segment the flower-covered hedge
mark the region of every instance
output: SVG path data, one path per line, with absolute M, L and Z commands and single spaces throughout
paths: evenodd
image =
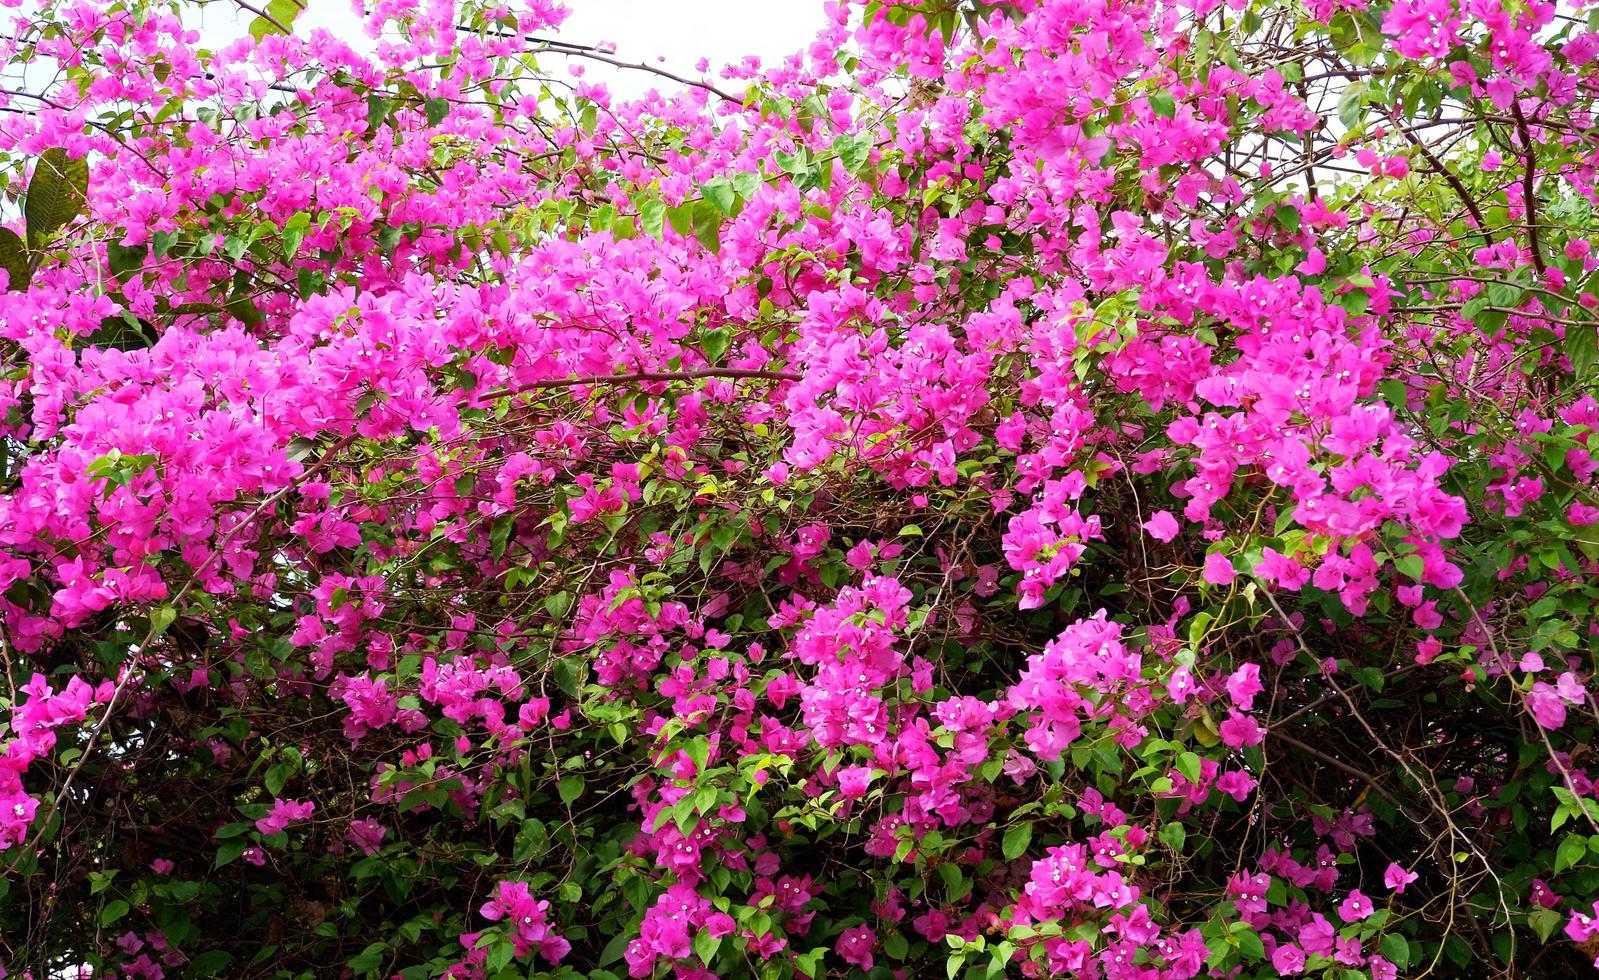
M 246 5 L 237 41 L 202 44 L 186 0 L 5 0 L 0 108 L 0 660 L 0 975 L 52 977 L 934 977 L 1237 978 L 1558 977 L 1588 972 L 1599 945 L 1599 789 L 1592 751 L 1599 553 L 1596 367 L 1599 15 L 1546 0 L 875 0 L 819 6 L 816 43 L 780 65 L 658 79 L 662 94 L 626 101 L 568 66 L 626 60 L 560 35 L 561 7 L 444 0 L 367 5 L 367 41 L 296 27 L 297 0 Z

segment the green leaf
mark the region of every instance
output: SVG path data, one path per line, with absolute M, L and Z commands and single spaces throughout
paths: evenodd
M 1413 554 L 1394 558 L 1394 566 L 1400 573 L 1413 580 L 1420 581 L 1424 573 L 1424 562 L 1420 555 Z
M 151 636 L 162 636 L 170 626 L 175 622 L 177 615 L 176 609 L 171 606 L 163 605 L 157 607 L 150 612 Z
M 258 42 L 268 35 L 286 33 L 282 28 L 292 28 L 293 23 L 300 11 L 300 6 L 291 0 L 271 0 L 264 9 L 267 16 L 255 18 L 248 27 L 250 36 Z
M 389 949 L 389 944 L 382 942 L 375 942 L 370 944 L 359 954 L 348 962 L 349 969 L 357 973 L 365 973 L 379 969 L 383 964 Z
M 508 965 L 514 957 L 515 951 L 513 944 L 508 940 L 497 940 L 489 948 L 485 962 L 485 969 L 491 976 Z
M 424 109 L 425 117 L 430 127 L 436 127 L 448 116 L 450 109 L 450 101 L 443 98 L 431 98 L 424 101 Z
M 1007 828 L 1002 839 L 1002 854 L 1007 861 L 1014 860 L 1026 852 L 1031 842 L 1033 835 L 1033 824 L 1030 820 Z
M 264 319 L 263 315 L 248 296 L 242 295 L 235 295 L 224 306 L 225 312 L 249 328 L 260 324 Z
M 1507 313 L 1502 310 L 1484 309 L 1471 319 L 1480 332 L 1490 334 L 1498 331 L 1504 324 L 1507 318 Z
M 1579 378 L 1585 377 L 1594 363 L 1599 349 L 1599 330 L 1593 327 L 1584 325 L 1572 325 L 1567 327 L 1563 343 L 1564 352 L 1571 363 L 1573 371 Z
M 569 806 L 581 796 L 585 787 L 585 781 L 583 776 L 579 774 L 570 774 L 561 778 L 558 788 L 559 795 L 563 803 Z
M 1363 117 L 1365 101 L 1369 85 L 1361 81 L 1347 85 L 1337 105 L 1337 116 L 1346 129 L 1354 129 L 1359 125 Z
M 900 934 L 896 932 L 885 937 L 883 941 L 884 950 L 892 959 L 903 961 L 909 955 L 909 945 L 906 939 Z
M 705 331 L 704 338 L 702 344 L 707 361 L 711 364 L 718 364 L 730 345 L 732 337 L 732 331 L 726 327 Z
M 293 23 L 305 6 L 293 0 L 270 0 L 266 8 L 267 13 L 282 24 L 292 27 Z
M 751 172 L 740 172 L 732 175 L 730 179 L 737 193 L 747 201 L 755 197 L 764 183 L 763 179 L 759 174 Z
M 1547 943 L 1552 935 L 1560 928 L 1563 918 L 1560 912 L 1552 909 L 1538 908 L 1528 914 L 1528 924 L 1542 943 Z
M 963 876 L 960 866 L 952 862 L 946 861 L 937 866 L 938 874 L 948 888 L 954 889 L 962 882 Z
M 121 314 L 103 318 L 98 329 L 86 338 L 88 344 L 101 349 L 136 350 L 149 348 L 156 340 L 154 329 L 149 323 L 125 311 Z
M 835 144 L 839 160 L 851 174 L 859 173 L 869 161 L 873 145 L 869 137 L 861 133 L 838 138 Z
M 694 228 L 694 218 L 696 202 L 692 200 L 666 210 L 666 219 L 672 229 L 680 236 L 687 237 Z
M 124 246 L 114 241 L 107 243 L 108 266 L 114 277 L 124 281 L 141 267 L 147 253 L 147 247 L 142 244 L 134 246 Z
M 712 961 L 722 942 L 722 937 L 711 934 L 707 929 L 701 929 L 696 936 L 693 945 L 696 954 L 702 962 L 708 966 Z
M 963 951 L 949 957 L 946 963 L 946 973 L 949 980 L 953 980 L 961 970 L 964 964 L 965 955 Z
M 557 661 L 554 668 L 554 675 L 558 688 L 569 696 L 576 696 L 581 686 L 582 678 L 579 665 L 575 663 L 573 658 L 564 658 Z
M 1191 783 L 1198 784 L 1201 780 L 1202 764 L 1200 758 L 1194 752 L 1182 752 L 1175 761 L 1175 768 Z
M 1159 838 L 1174 850 L 1180 853 L 1183 849 L 1186 839 L 1186 828 L 1184 824 L 1176 822 L 1163 824 L 1159 833 Z
M 154 232 L 151 236 L 151 244 L 154 256 L 158 258 L 165 257 L 171 249 L 180 242 L 180 235 L 176 232 Z
M 127 915 L 131 908 L 128 901 L 117 899 L 106 904 L 100 912 L 99 921 L 102 926 L 110 925 Z
M 709 200 L 703 199 L 694 207 L 693 218 L 693 230 L 695 236 L 705 248 L 714 254 L 720 251 L 720 231 L 725 215 Z
M 819 969 L 818 965 L 827 951 L 825 947 L 819 947 L 793 957 L 793 963 L 797 971 L 811 977 L 816 977 Z
M 268 769 L 264 778 L 264 784 L 268 793 L 274 797 L 278 797 L 281 793 L 291 772 L 290 767 L 283 764 L 277 764 Z
M 1410 956 L 1408 943 L 1404 936 L 1396 933 L 1390 933 L 1383 936 L 1380 941 L 1380 947 L 1385 958 L 1402 969 L 1408 965 Z
M 1487 296 L 1491 305 L 1498 307 L 1513 308 L 1520 303 L 1524 292 L 1521 287 L 1511 283 L 1495 283 L 1487 287 Z
M 393 103 L 390 99 L 377 95 L 372 95 L 367 97 L 367 130 L 369 135 L 373 133 L 387 121 L 392 113 Z
M 1192 64 L 1196 66 L 1198 77 L 1202 83 L 1208 79 L 1213 42 L 1212 32 L 1204 30 L 1198 32 L 1198 36 L 1194 40 L 1192 48 Z
M 1568 834 L 1557 848 L 1554 869 L 1557 874 L 1573 866 L 1587 854 L 1587 848 L 1586 841 L 1580 836 L 1573 834 Z
M 713 786 L 704 786 L 694 794 L 694 810 L 702 815 L 712 812 L 718 804 L 720 797 L 719 791 Z
M 1247 929 L 1237 934 L 1240 952 L 1247 961 L 1258 961 L 1264 959 L 1265 951 L 1262 939 L 1253 929 Z
M 702 736 L 697 736 L 688 742 L 684 749 L 696 766 L 697 771 L 704 772 L 708 765 L 709 757 L 709 742 Z
M 620 932 L 607 943 L 601 953 L 598 963 L 603 966 L 621 959 L 624 955 L 632 938 L 624 932 Z
M 32 248 L 38 248 L 81 213 L 86 201 L 88 181 L 88 164 L 85 158 L 70 159 L 64 149 L 52 148 L 42 155 L 28 186 L 24 206 L 28 242 Z
M 27 251 L 20 237 L 9 229 L 0 229 L 0 266 L 8 275 L 8 291 L 25 291 L 31 282 L 31 271 Z
M 723 215 L 732 216 L 737 203 L 737 195 L 731 182 L 726 177 L 717 177 L 702 185 L 701 189 L 705 200 L 710 201 Z
M 238 858 L 249 845 L 248 841 L 244 839 L 234 839 L 224 842 L 218 849 L 215 861 L 215 867 L 222 868 Z
M 309 213 L 303 212 L 297 212 L 285 220 L 282 231 L 285 256 L 291 259 L 297 254 L 305 236 L 311 226 L 311 217 Z
M 200 954 L 192 958 L 187 966 L 186 975 L 195 978 L 215 976 L 232 963 L 234 956 L 225 950 L 213 949 Z
M 1273 905 L 1287 905 L 1289 900 L 1286 882 L 1282 878 L 1273 877 L 1266 893 L 1267 903 Z
M 650 237 L 658 240 L 663 237 L 667 213 L 667 208 L 661 200 L 652 198 L 639 206 L 638 227 L 643 233 Z
M 1176 106 L 1174 97 L 1168 92 L 1156 92 L 1149 96 L 1148 100 L 1151 111 L 1158 117 L 1167 118 L 1174 118 Z
M 515 522 L 515 513 L 508 513 L 497 518 L 490 528 L 489 539 L 492 555 L 497 559 L 503 557 L 507 548 Z

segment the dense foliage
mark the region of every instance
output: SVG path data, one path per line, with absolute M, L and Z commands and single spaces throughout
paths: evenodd
M 618 58 L 560 38 L 555 4 L 390 0 L 368 4 L 369 45 L 295 27 L 296 0 L 252 6 L 247 37 L 206 51 L 179 0 L 4 0 L 0 259 L 0 656 L 0 975 L 44 977 L 1090 977 L 1552 977 L 1588 972 L 1599 944 L 1599 787 L 1592 752 L 1599 548 L 1596 370 L 1599 16 L 1541 0 L 937 0 L 828 3 L 815 45 L 780 66 L 658 81 L 665 95 L 623 101 L 567 66 Z

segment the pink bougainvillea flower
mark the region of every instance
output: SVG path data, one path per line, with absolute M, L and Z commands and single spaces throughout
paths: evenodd
M 1546 729 L 1558 729 L 1566 723 L 1567 709 L 1566 703 L 1555 687 L 1543 681 L 1537 681 L 1525 695 L 1528 709 L 1537 724 Z
M 1599 937 L 1599 902 L 1595 902 L 1589 910 L 1574 910 L 1564 926 L 1565 935 L 1574 942 L 1587 942 Z
M 841 795 L 849 799 L 858 799 L 865 795 L 872 775 L 872 768 L 865 766 L 851 766 L 840 768 L 837 773 L 838 782 Z
M 315 803 L 311 801 L 281 800 L 275 800 L 268 814 L 256 821 L 256 829 L 262 834 L 273 834 L 283 832 L 290 824 L 310 818 L 315 810 Z
M 870 927 L 863 924 L 845 930 L 839 937 L 835 945 L 836 952 L 847 962 L 863 970 L 871 970 L 874 963 L 873 951 L 876 941 L 876 935 Z
M 1346 922 L 1354 922 L 1363 920 L 1373 914 L 1375 909 L 1371 901 L 1357 889 L 1352 891 L 1340 904 L 1338 908 L 1339 916 Z
M 1260 677 L 1260 666 L 1251 662 L 1240 666 L 1227 679 L 1225 686 L 1235 705 L 1242 711 L 1246 712 L 1252 709 L 1255 696 L 1264 690 Z
M 1390 863 L 1384 873 L 1383 880 L 1385 885 L 1397 894 L 1403 893 L 1408 884 L 1417 880 L 1419 875 L 1413 872 L 1408 871 L 1397 863 Z
M 1203 578 L 1207 583 L 1218 586 L 1231 584 L 1235 575 L 1235 571 L 1231 561 L 1224 554 L 1213 552 L 1206 556 L 1203 572 Z
M 524 956 L 536 950 L 546 959 L 557 963 L 570 948 L 569 943 L 552 932 L 547 921 L 548 901 L 534 899 L 527 883 L 518 881 L 501 881 L 496 887 L 494 897 L 480 908 L 480 913 L 484 918 L 497 922 L 503 921 L 511 933 L 516 955 Z
M 1179 526 L 1174 516 L 1169 511 L 1161 510 L 1155 512 L 1148 520 L 1144 522 L 1143 527 L 1152 537 L 1163 542 L 1169 542 L 1179 534 Z
M 352 820 L 346 834 L 346 840 L 367 855 L 376 853 L 386 833 L 386 828 L 376 821 L 368 819 Z
M 1304 971 L 1306 963 L 1306 958 L 1304 950 L 1293 944 L 1280 945 L 1272 952 L 1271 961 L 1273 966 L 1280 975 L 1287 976 L 1298 975 Z
M 1224 744 L 1233 748 L 1238 748 L 1260 744 L 1265 739 L 1265 730 L 1254 718 L 1233 710 L 1219 726 L 1219 733 Z

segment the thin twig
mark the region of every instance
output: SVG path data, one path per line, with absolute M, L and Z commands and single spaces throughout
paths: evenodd
M 616 375 L 593 375 L 538 381 L 519 386 L 502 388 L 486 393 L 483 397 L 493 399 L 537 390 L 592 385 L 663 382 L 695 380 L 705 378 L 730 379 L 753 379 L 787 381 L 799 381 L 803 376 L 790 372 L 744 369 L 711 368 L 681 372 L 644 372 Z

